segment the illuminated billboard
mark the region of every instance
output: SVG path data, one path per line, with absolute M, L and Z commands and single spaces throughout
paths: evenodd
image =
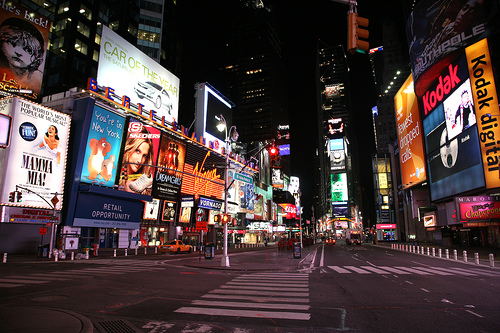
M 0 91 L 3 94 L 15 94 L 31 100 L 40 100 L 41 96 L 41 88 L 45 64 L 45 56 L 49 41 L 49 35 L 52 23 L 49 19 L 16 3 L 4 1 L 0 7 L 0 41 L 2 46 L 0 50 Z
M 347 177 L 346 173 L 332 173 L 331 176 L 331 191 L 332 203 L 338 203 L 347 202 L 348 199 Z
M 179 97 L 180 82 L 178 78 L 131 44 L 107 27 L 103 26 L 97 76 L 97 81 L 100 85 L 113 88 L 116 94 L 120 96 L 127 96 L 133 100 L 139 99 L 140 103 L 147 112 L 154 110 L 159 119 L 165 118 L 165 123 L 171 123 L 175 120 L 178 121 Z
M 221 148 L 225 147 L 225 138 L 226 132 L 231 135 L 231 140 L 236 142 L 237 138 L 233 136 L 236 132 L 234 129 L 230 131 L 232 124 L 232 108 L 235 105 L 231 102 L 214 88 L 207 83 L 197 84 L 196 93 L 196 123 L 195 128 L 197 134 L 203 136 L 208 142 L 208 146 L 220 153 L 224 152 Z M 225 119 L 226 125 L 226 130 L 220 131 L 216 126 L 221 123 L 222 119 L 220 115 Z
M 115 184 L 120 158 L 120 151 L 125 123 L 125 118 L 94 104 L 92 114 L 90 118 L 90 124 L 84 156 L 84 161 L 81 172 L 80 181 L 84 183 L 95 184 L 107 187 L 113 187 Z
M 340 138 L 341 138 L 346 135 L 345 134 L 345 125 L 342 118 L 330 118 L 325 122 L 326 128 L 325 127 L 326 136 L 331 139 Z
M 131 118 L 128 124 L 128 128 L 125 135 L 126 139 L 122 155 L 121 172 L 120 174 L 119 189 L 129 192 L 147 195 L 152 195 L 153 182 L 156 174 L 154 166 L 156 165 L 160 143 L 161 131 L 153 126 L 146 125 L 141 122 Z
M 0 157 L 3 162 L 1 177 L 1 193 L 0 202 L 6 204 L 52 209 L 51 199 L 57 194 L 58 201 L 55 206 L 57 210 L 62 208 L 62 198 L 66 167 L 68 141 L 70 128 L 70 116 L 18 97 L 8 97 L 0 100 L 0 113 L 12 116 L 12 128 L 10 146 L 0 151 Z M 18 190 L 22 192 L 22 202 L 9 203 L 9 193 L 16 190 L 16 185 L 20 186 Z
M 500 197 L 496 196 L 471 196 L 467 197 L 456 197 L 455 200 L 458 221 L 465 222 L 472 220 L 487 221 L 496 220 L 497 222 L 500 217 Z
M 421 99 L 421 108 L 424 118 L 423 122 L 431 195 L 432 200 L 436 200 L 485 186 L 479 146 L 479 140 L 475 112 L 478 106 L 470 100 L 471 88 L 465 54 L 462 53 L 457 59 L 443 70 Z
M 194 196 L 197 199 L 200 195 L 219 199 L 223 199 L 224 189 L 224 171 L 225 161 L 224 157 L 219 155 L 208 149 L 195 143 L 187 145 L 184 166 L 184 174 L 180 193 Z M 244 193 L 240 193 L 242 197 L 247 195 Z
M 186 149 L 185 144 L 181 141 L 173 138 L 165 132 L 161 132 L 160 148 L 158 156 L 158 167 L 155 173 L 153 184 L 153 197 L 163 199 L 176 200 L 180 192 L 182 181 L 184 168 Z
M 427 176 L 425 166 L 425 154 L 423 142 L 422 125 L 417 100 L 414 92 L 412 75 L 410 75 L 396 94 L 394 98 L 399 146 L 400 152 L 401 173 L 403 188 L 407 188 L 415 185 L 427 180 Z
M 471 95 L 474 101 L 474 104 L 480 106 L 475 108 L 479 138 L 484 173 L 487 188 L 493 188 L 500 187 L 499 167 L 500 155 L 499 145 L 500 133 L 499 119 L 500 113 L 496 84 L 487 40 L 485 39 L 465 49 L 469 72 L 471 80 Z
M 498 32 L 498 4 L 496 0 L 443 0 L 439 1 L 431 0 L 424 0 L 418 2 L 408 20 L 406 31 L 412 70 L 417 85 L 421 85 L 420 78 L 426 70 L 451 53 L 474 43 L 488 36 Z M 421 95 L 417 88 L 417 95 Z

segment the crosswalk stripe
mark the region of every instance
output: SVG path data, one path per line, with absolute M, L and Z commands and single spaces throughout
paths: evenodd
M 233 285 L 226 285 L 228 284 L 221 286 L 221 288 L 235 289 L 242 290 L 255 290 L 257 289 L 253 286 Z M 286 292 L 290 290 L 290 288 L 270 287 L 259 287 L 258 290 L 267 291 L 281 291 Z M 307 292 L 310 290 L 307 288 L 293 288 L 294 291 Z
M 366 270 L 371 271 L 377 274 L 390 274 L 390 273 L 384 270 L 371 266 L 362 266 L 360 267 Z
M 224 306 L 222 307 L 245 308 L 256 308 L 275 309 L 279 306 L 279 310 L 303 310 L 305 311 L 310 309 L 309 305 L 285 304 L 260 303 L 227 302 L 215 301 L 196 300 L 191 303 L 194 305 L 217 306 L 217 307 Z
M 453 275 L 452 273 L 444 272 L 446 271 L 441 271 L 434 269 L 430 268 L 418 267 L 419 270 L 426 271 L 433 274 L 447 276 Z
M 207 294 L 200 297 L 203 297 L 201 298 L 222 299 L 243 300 L 247 300 L 257 302 L 273 302 L 278 303 L 276 302 L 293 303 L 291 302 L 298 303 L 309 303 L 309 298 L 300 298 L 276 297 L 278 298 L 270 297 L 260 297 L 245 295 L 233 295 L 233 294 L 229 296 L 225 294 L 224 295 L 216 294 Z
M 396 274 L 407 275 L 412 273 L 405 271 L 396 269 L 396 268 L 385 266 L 379 266 L 379 268 L 390 272 Z
M 233 280 L 233 281 L 226 283 L 229 285 L 243 285 L 259 287 L 260 286 L 266 286 L 268 287 L 273 285 L 268 282 L 264 283 L 248 282 L 244 282 L 244 280 L 243 279 L 240 283 L 240 280 L 236 281 Z M 309 284 L 297 283 L 290 283 L 290 286 L 297 287 L 307 287 L 308 285 Z M 286 285 L 287 284 L 280 283 L 279 286 L 282 287 Z
M 470 269 L 456 268 L 458 270 L 462 271 L 466 271 L 470 273 L 478 274 L 488 276 L 500 276 L 500 274 L 495 274 L 495 272 L 487 272 L 481 269 L 476 269 L 474 268 Z
M 1 278 L 0 281 L 0 283 L 6 282 L 7 283 L 15 283 L 32 284 L 40 284 L 47 283 L 50 281 L 44 280 L 29 280 L 15 279 Z
M 0 288 L 7 288 L 20 287 L 25 285 L 22 284 L 14 284 L 4 283 L 0 283 Z
M 307 293 L 303 293 L 289 292 L 283 293 L 285 292 L 266 292 L 266 295 L 272 296 L 297 297 L 307 297 L 310 295 Z M 208 293 L 221 294 L 233 294 L 237 292 L 234 290 L 221 289 L 217 289 L 212 291 Z M 256 293 L 255 289 L 253 290 L 243 290 L 237 291 L 238 294 L 243 295 L 253 295 Z
M 261 311 L 242 310 L 220 309 L 209 308 L 189 307 L 183 307 L 173 312 L 182 313 L 195 314 L 199 315 L 201 314 L 215 316 L 223 316 L 242 317 L 274 319 L 282 319 L 305 320 L 309 320 L 311 315 L 307 313 L 289 312 Z
M 31 275 L 19 276 L 8 276 L 4 278 L 21 279 L 39 279 L 43 277 L 44 280 L 57 281 L 64 281 L 68 280 L 67 278 L 63 278 L 45 275 L 41 274 L 43 275 L 31 276 L 34 274 L 29 274 Z
M 328 268 L 329 268 L 337 272 L 337 273 L 344 274 L 348 274 L 352 273 L 352 272 L 346 269 L 342 268 L 338 266 L 328 266 Z
M 403 270 L 418 274 L 419 275 L 431 275 L 431 273 L 425 272 L 420 270 L 419 271 L 417 267 L 411 267 L 396 266 L 397 269 Z
M 477 274 L 475 274 L 468 271 L 470 270 L 464 271 L 466 270 L 462 271 L 458 268 L 450 267 L 451 268 L 433 267 L 436 269 L 441 271 L 450 272 L 454 274 L 458 274 L 466 276 L 477 276 Z
M 371 272 L 367 271 L 357 267 L 353 266 L 343 266 L 345 267 L 351 270 L 352 270 L 357 273 L 362 274 L 371 274 Z

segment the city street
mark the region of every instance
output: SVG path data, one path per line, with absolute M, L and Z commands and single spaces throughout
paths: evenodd
M 88 260 L 41 261 L 36 259 L 2 264 L 0 271 L 0 332 L 82 332 L 86 330 L 72 330 L 68 327 L 57 329 L 59 323 L 51 321 L 50 313 L 33 319 L 36 314 L 44 310 L 67 311 L 92 323 L 93 332 L 322 332 L 346 331 L 367 332 L 496 332 L 500 329 L 498 300 L 500 281 L 500 269 L 395 250 L 389 247 L 368 244 L 348 246 L 341 240 L 335 245 L 317 244 L 303 249 L 301 258 L 294 258 L 292 251 L 279 251 L 274 246 L 230 254 L 231 268 L 220 267 L 220 254 L 208 261 L 197 254 L 155 254 L 139 256 L 95 258 Z

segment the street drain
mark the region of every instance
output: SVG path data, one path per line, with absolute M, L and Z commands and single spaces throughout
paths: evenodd
M 141 333 L 142 331 L 136 328 L 130 323 L 124 320 L 113 320 L 111 321 L 104 321 L 93 323 L 95 329 L 96 329 L 101 333 Z

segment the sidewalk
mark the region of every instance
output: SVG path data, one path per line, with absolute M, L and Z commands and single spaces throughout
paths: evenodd
M 416 245 L 408 243 L 392 242 L 380 242 L 377 244 L 369 244 L 373 246 L 384 247 L 397 251 L 413 253 L 417 255 L 422 255 L 431 256 L 447 260 L 457 261 L 471 263 L 477 265 L 476 260 L 476 253 L 479 261 L 479 266 L 484 266 L 491 267 L 490 255 L 493 255 L 493 266 L 500 269 L 500 248 L 470 247 L 446 246 L 435 244 L 429 244 L 423 243 Z M 456 250 L 457 259 L 455 259 L 455 252 Z M 465 262 L 464 255 L 466 254 L 466 260 Z

